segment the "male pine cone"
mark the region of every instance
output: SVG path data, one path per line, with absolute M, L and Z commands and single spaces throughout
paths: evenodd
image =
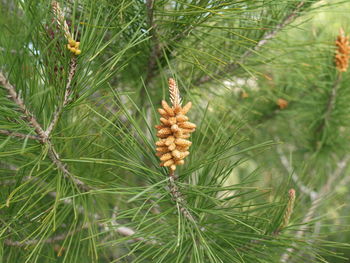
M 336 43 L 337 51 L 336 49 L 335 60 L 336 66 L 339 72 L 346 72 L 348 68 L 349 64 L 350 50 L 349 41 L 349 37 L 345 36 L 344 31 L 340 28 L 340 32 L 337 38 Z
M 193 103 L 189 102 L 183 107 L 181 105 L 181 101 L 178 88 L 177 87 L 174 79 L 170 78 L 169 81 L 169 88 L 172 107 L 170 107 L 166 101 L 162 100 L 162 108 L 157 109 L 161 116 L 160 120 L 161 124 L 155 126 L 158 131 L 156 136 L 160 139 L 156 143 L 157 149 L 156 147 L 157 153 L 156 154 L 161 160 L 160 166 L 169 167 L 170 171 L 175 171 L 177 165 L 184 165 L 184 158 L 190 154 L 188 150 L 192 143 L 191 141 L 187 140 L 190 136 L 190 133 L 195 132 L 196 125 L 188 121 L 187 113 L 190 109 Z

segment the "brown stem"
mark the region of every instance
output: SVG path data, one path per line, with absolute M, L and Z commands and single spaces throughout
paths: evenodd
M 24 139 L 28 138 L 29 139 L 36 140 L 40 140 L 40 138 L 39 137 L 34 135 L 24 134 L 16 132 L 14 132 L 6 130 L 0 130 L 0 134 L 6 135 L 19 138 Z
M 62 173 L 63 173 L 64 177 L 74 182 L 81 190 L 86 191 L 90 190 L 91 188 L 83 183 L 82 181 L 76 178 L 70 173 L 65 164 L 61 161 L 59 156 L 56 150 L 49 137 L 37 120 L 35 116 L 28 110 L 24 102 L 16 91 L 15 87 L 8 82 L 7 77 L 6 79 L 4 75 L 0 70 L 0 85 L 4 87 L 7 91 L 11 100 L 16 104 L 23 115 L 23 117 L 27 122 L 29 126 L 33 127 L 38 136 L 40 142 L 44 145 L 48 147 L 48 155 L 51 160 Z
M 33 239 L 22 241 L 14 241 L 10 239 L 5 239 L 4 243 L 8 246 L 23 247 L 37 244 L 41 242 L 43 242 L 46 244 L 51 244 L 64 240 L 68 237 L 71 236 L 84 229 L 86 229 L 89 227 L 86 225 L 84 225 L 77 230 L 66 233 L 59 234 L 59 235 L 48 238 L 42 241 L 39 239 Z M 135 234 L 135 231 L 130 228 L 121 226 L 111 230 L 114 230 L 121 235 L 126 236 L 131 236 Z M 99 227 L 103 227 L 104 228 L 108 227 L 107 224 L 103 223 L 98 223 Z M 135 238 L 130 241 L 144 241 L 144 239 L 142 238 Z M 155 241 L 151 242 L 148 243 L 152 244 L 155 244 Z
M 39 239 L 31 239 L 23 241 L 14 241 L 9 239 L 5 239 L 4 243 L 8 246 L 23 247 L 31 245 L 39 244 L 38 243 L 42 241 Z M 70 236 L 71 236 L 80 231 L 83 229 L 87 228 L 87 226 L 82 226 L 84 227 L 79 228 L 79 230 L 72 231 L 67 233 L 63 233 L 53 237 L 48 238 L 43 241 L 46 244 L 52 244 L 65 239 Z
M 77 65 L 75 56 L 73 56 L 70 63 L 70 68 L 67 83 L 65 89 L 64 99 L 62 105 L 59 106 L 53 114 L 53 118 L 46 131 L 46 135 L 51 136 L 50 135 L 54 129 L 60 117 L 65 106 L 69 103 L 70 99 L 70 95 L 72 90 L 72 80 L 75 74 Z
M 336 100 L 337 92 L 338 88 L 342 78 L 342 76 L 341 72 L 337 72 L 337 74 L 335 82 L 333 84 L 330 96 L 329 96 L 324 117 L 323 121 L 321 123 L 316 129 L 316 133 L 322 133 L 322 132 L 329 121 L 331 117 L 331 114 L 334 108 Z
M 170 192 L 174 201 L 175 201 L 181 213 L 188 219 L 192 222 L 196 222 L 195 218 L 194 218 L 189 210 L 185 207 L 186 203 L 186 202 L 181 193 L 178 187 L 175 182 L 177 178 L 174 172 L 170 170 L 169 175 L 169 186 Z

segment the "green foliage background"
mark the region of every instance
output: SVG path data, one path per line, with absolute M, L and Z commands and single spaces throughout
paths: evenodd
M 0 134 L 0 262 L 267 262 L 321 262 L 344 263 L 349 261 L 349 153 L 349 73 L 343 73 L 339 85 L 335 85 L 337 74 L 334 64 L 335 40 L 340 27 L 350 33 L 348 14 L 350 7 L 348 1 L 250 0 L 233 1 L 205 0 L 165 0 L 153 1 L 104 1 L 81 0 L 60 2 L 71 30 L 81 44 L 82 53 L 77 58 L 77 69 L 72 82 L 71 102 L 64 108 L 50 140 L 72 176 L 84 182 L 91 189 L 85 192 L 69 177 L 65 176 L 50 158 L 48 145 L 31 139 Z M 25 103 L 44 129 L 48 127 L 55 111 L 63 102 L 72 54 L 65 48 L 67 41 L 55 22 L 50 1 L 15 1 L 1 0 L 0 5 L 0 70 L 20 94 Z M 189 114 L 190 120 L 198 125 L 191 139 L 192 145 L 185 165 L 177 170 L 179 178 L 176 182 L 186 202 L 177 204 L 170 195 L 167 169 L 160 167 L 155 152 L 155 126 L 159 117 L 156 111 L 162 98 L 168 100 L 167 80 L 171 76 L 177 80 L 184 102 L 192 101 L 194 105 Z M 5 89 L 0 88 L 0 130 L 36 135 L 34 130 L 23 117 L 16 104 L 8 98 Z M 279 231 L 288 201 L 288 191 L 293 187 L 296 191 L 295 207 L 288 226 Z M 181 205 L 185 206 L 196 219 L 194 223 L 181 213 Z M 286 109 L 280 109 L 276 103 L 279 98 L 288 101 Z M 125 235 L 125 228 L 134 231 Z

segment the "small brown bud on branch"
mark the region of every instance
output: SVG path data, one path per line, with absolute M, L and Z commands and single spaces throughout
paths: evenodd
M 349 64 L 350 50 L 349 41 L 349 37 L 345 35 L 343 29 L 339 29 L 339 34 L 337 38 L 335 43 L 337 48 L 335 56 L 335 60 L 336 68 L 341 72 L 346 72 L 348 68 Z
M 296 195 L 296 193 L 294 189 L 290 189 L 288 192 L 289 197 L 288 200 L 287 206 L 284 213 L 282 223 L 274 233 L 276 235 L 283 229 L 288 226 L 290 219 L 291 216 L 293 212 Z

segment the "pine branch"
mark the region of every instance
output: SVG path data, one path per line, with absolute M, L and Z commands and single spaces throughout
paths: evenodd
M 38 135 L 42 143 L 44 143 L 46 138 L 46 134 L 36 119 L 30 111 L 28 110 L 23 101 L 17 93 L 15 89 L 7 80 L 2 72 L 0 70 L 0 84 L 5 88 L 9 95 L 8 96 L 18 107 L 23 114 L 23 118 L 27 121 L 30 126 L 34 128 L 35 131 Z
M 82 181 L 74 177 L 69 171 L 66 166 L 60 159 L 59 155 L 56 150 L 49 137 L 37 120 L 35 116 L 28 110 L 24 102 L 16 91 L 15 87 L 9 83 L 2 72 L 0 70 L 0 84 L 5 88 L 9 95 L 9 98 L 16 104 L 23 115 L 23 117 L 27 122 L 29 127 L 33 127 L 39 138 L 39 141 L 48 148 L 48 155 L 51 160 L 62 173 L 63 173 L 64 177 L 70 180 L 76 184 L 81 190 L 86 191 L 90 190 L 91 188 L 83 183 Z
M 56 125 L 61 115 L 64 108 L 69 102 L 72 89 L 71 84 L 76 71 L 77 65 L 76 55 L 73 55 L 70 61 L 69 68 L 69 72 L 67 82 L 65 89 L 64 98 L 62 105 L 58 106 L 58 107 L 53 114 L 53 118 L 46 131 L 46 135 L 50 136 Z M 74 54 L 79 54 L 80 50 L 78 51 L 79 44 L 73 40 L 72 34 L 71 34 L 67 23 L 58 2 L 54 1 L 52 3 L 52 9 L 55 16 L 55 20 L 63 32 L 68 42 L 69 42 L 68 47 Z M 74 53 L 72 50 L 72 46 L 74 46 Z
M 244 63 L 246 59 L 252 55 L 257 52 L 272 39 L 281 31 L 288 25 L 294 21 L 298 15 L 298 14 L 306 1 L 301 1 L 289 14 L 285 16 L 281 23 L 279 23 L 271 32 L 266 32 L 253 48 L 249 49 L 242 54 L 240 58 L 236 61 L 228 65 L 222 70 L 216 73 L 216 75 L 221 75 L 227 72 L 231 73 L 240 67 L 240 65 Z M 201 85 L 208 82 L 212 81 L 214 77 L 207 75 L 201 77 L 194 81 L 195 85 Z
M 9 246 L 20 247 L 24 247 L 39 244 L 37 243 L 53 244 L 59 241 L 65 240 L 68 237 L 73 235 L 82 230 L 87 228 L 87 226 L 85 225 L 74 231 L 71 231 L 67 233 L 63 233 L 56 236 L 45 239 L 46 240 L 33 239 L 22 241 L 14 241 L 9 239 L 5 239 L 4 241 L 5 245 Z
M 49 137 L 52 132 L 57 124 L 58 121 L 65 107 L 69 102 L 70 98 L 69 99 L 72 90 L 71 83 L 73 78 L 75 74 L 77 65 L 75 56 L 74 55 L 71 59 L 70 64 L 70 68 L 67 83 L 65 89 L 64 99 L 62 105 L 58 107 L 54 113 L 53 114 L 53 118 L 46 131 L 47 136 Z
M 300 238 L 304 235 L 307 228 L 307 223 L 311 221 L 319 208 L 323 203 L 324 198 L 330 193 L 332 192 L 332 187 L 334 182 L 338 179 L 345 169 L 350 159 L 350 157 L 346 155 L 341 161 L 337 163 L 337 169 L 329 176 L 327 181 L 321 189 L 315 199 L 312 201 L 310 206 L 301 223 L 302 225 L 296 234 L 296 238 Z M 287 249 L 287 250 L 281 257 L 280 262 L 285 263 L 290 262 L 290 258 L 295 249 L 293 245 L 292 247 Z
M 0 130 L 0 134 L 7 135 L 13 137 L 15 137 L 23 139 L 28 139 L 26 138 L 30 139 L 35 140 L 40 140 L 40 138 L 39 137 L 34 135 L 24 134 L 16 132 L 14 132 L 6 130 Z
M 24 247 L 34 245 L 40 243 L 51 244 L 64 240 L 70 236 L 71 236 L 83 230 L 88 228 L 88 225 L 85 225 L 74 231 L 71 231 L 67 233 L 63 233 L 46 239 L 45 240 L 33 239 L 22 241 L 14 241 L 10 239 L 5 239 L 4 242 L 6 246 Z M 120 226 L 116 228 L 113 227 L 120 225 L 118 224 L 112 224 L 113 228 L 104 223 L 99 223 L 98 225 L 102 228 L 104 228 L 108 230 L 114 231 L 124 236 L 131 236 L 135 234 L 135 231 L 130 228 L 126 227 L 120 227 Z M 131 241 L 135 242 L 140 241 L 144 241 L 144 239 L 140 237 L 139 238 L 135 238 Z
M 329 121 L 336 102 L 337 91 L 342 78 L 342 74 L 339 72 L 338 71 L 336 79 L 332 87 L 330 95 L 328 99 L 323 121 L 321 123 L 316 129 L 316 133 L 322 133 L 322 132 Z

